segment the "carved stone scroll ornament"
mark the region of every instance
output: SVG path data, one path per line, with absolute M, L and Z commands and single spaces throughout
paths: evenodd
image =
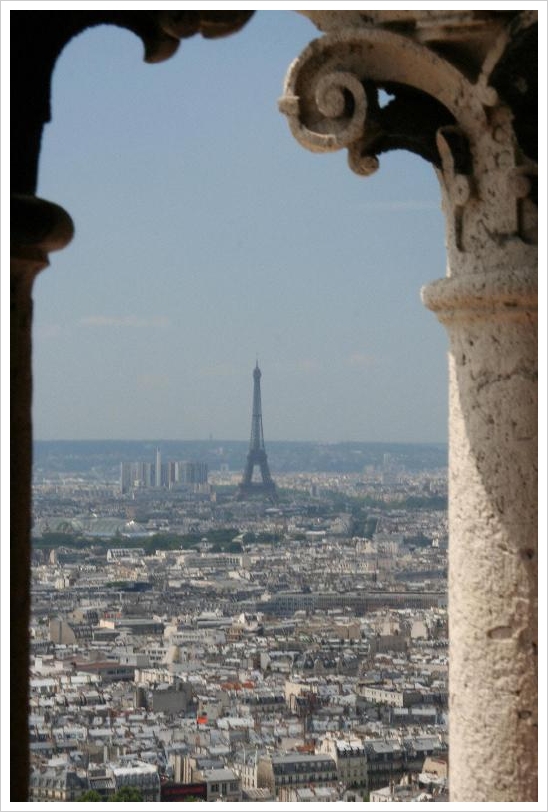
M 292 133 L 299 143 L 314 152 L 327 152 L 347 148 L 350 168 L 363 176 L 378 170 L 380 154 L 393 149 L 406 149 L 419 155 L 431 163 L 438 173 L 448 225 L 448 246 L 457 255 L 452 269 L 457 270 L 459 253 L 470 251 L 480 255 L 486 247 L 492 262 L 494 250 L 506 250 L 509 239 L 533 241 L 534 237 L 524 214 L 524 201 L 529 200 L 535 167 L 519 148 L 513 126 L 513 112 L 500 98 L 496 89 L 488 84 L 489 75 L 484 71 L 473 82 L 463 70 L 417 39 L 387 29 L 363 26 L 338 30 L 312 42 L 289 68 L 279 108 L 286 115 Z M 389 102 L 382 105 L 382 90 Z
M 388 149 L 402 148 L 407 141 L 416 143 L 414 151 L 438 165 L 441 161 L 429 145 L 438 127 L 452 123 L 464 117 L 464 130 L 473 128 L 475 122 L 485 123 L 484 107 L 474 95 L 472 87 L 463 74 L 428 48 L 405 36 L 390 31 L 364 27 L 339 31 L 311 43 L 289 69 L 279 107 L 287 117 L 292 133 L 301 144 L 312 151 L 331 151 L 345 147 L 351 149 L 356 160 L 360 147 L 364 157 L 370 158 Z M 381 89 L 394 97 L 385 107 L 381 106 L 378 94 Z

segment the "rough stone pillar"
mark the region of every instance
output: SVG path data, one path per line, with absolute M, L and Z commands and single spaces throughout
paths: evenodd
M 445 215 L 448 260 L 447 277 L 424 287 L 421 298 L 447 328 L 449 339 L 449 637 L 450 641 L 449 682 L 450 778 L 451 799 L 465 802 L 532 801 L 537 797 L 537 378 L 537 253 L 536 162 L 526 155 L 536 154 L 525 136 L 519 142 L 513 113 L 483 73 L 482 100 L 487 114 L 485 124 L 475 124 L 465 137 L 471 152 L 470 173 L 458 169 L 461 129 L 448 128 L 437 133 L 441 164 L 438 171 Z
M 502 269 L 488 269 L 472 276 L 442 280 L 423 289 L 423 299 L 446 326 L 450 337 L 449 590 L 450 785 L 452 801 L 534 801 L 537 789 L 537 599 L 537 513 L 536 438 L 537 430 L 536 383 L 537 369 L 535 269 L 526 255 L 522 263 Z
M 447 277 L 422 289 L 423 300 L 446 327 L 450 337 L 449 490 L 450 800 L 460 802 L 535 801 L 537 796 L 537 500 L 536 171 L 536 16 L 528 12 L 305 12 L 327 35 L 311 43 L 289 69 L 280 105 L 298 142 L 318 153 L 347 147 L 351 169 L 366 176 L 378 168 L 378 154 L 393 148 L 409 149 L 434 164 L 440 183 L 445 216 L 448 259 Z M 393 99 L 382 107 L 378 90 L 389 92 Z

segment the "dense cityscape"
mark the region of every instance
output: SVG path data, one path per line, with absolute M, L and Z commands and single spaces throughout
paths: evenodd
M 32 658 L 31 663 L 31 801 L 131 799 L 135 800 L 278 801 L 447 800 L 447 652 L 446 567 L 447 538 L 445 449 L 440 446 L 392 446 L 380 444 L 271 444 L 268 455 L 276 490 L 266 499 L 255 474 L 256 495 L 241 497 L 246 444 L 208 442 L 191 444 L 37 443 L 34 469 Z

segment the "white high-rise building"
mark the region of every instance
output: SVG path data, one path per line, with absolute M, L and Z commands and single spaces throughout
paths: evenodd
M 155 474 L 155 487 L 160 488 L 162 485 L 162 472 L 161 457 L 161 453 L 159 448 L 156 449 Z

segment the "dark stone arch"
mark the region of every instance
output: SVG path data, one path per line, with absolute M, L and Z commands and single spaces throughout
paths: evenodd
M 148 12 L 106 10 L 102 11 L 11 11 L 11 18 L 11 178 L 11 191 L 19 193 L 35 193 L 42 127 L 51 117 L 50 104 L 51 76 L 58 57 L 65 46 L 71 39 L 88 28 L 104 24 L 110 24 L 128 29 L 141 38 L 145 47 L 144 60 L 151 63 L 163 61 L 175 53 L 181 39 L 200 34 L 206 38 L 222 37 L 239 30 L 253 15 L 254 11 L 214 11 Z

